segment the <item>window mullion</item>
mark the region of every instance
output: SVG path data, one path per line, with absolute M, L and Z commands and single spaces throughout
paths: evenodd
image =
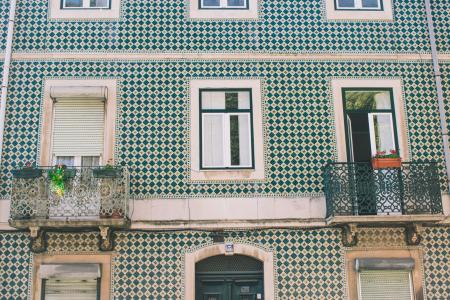
M 83 0 L 83 8 L 90 8 L 90 4 L 89 6 L 90 3 L 90 0 Z
M 355 8 L 357 9 L 361 9 L 363 8 L 362 4 L 362 0 L 356 0 L 355 3 Z
M 231 165 L 231 155 L 230 126 L 230 114 L 224 114 L 223 117 L 223 124 L 224 132 L 223 136 L 224 140 L 224 148 L 225 148 L 223 152 L 224 154 L 224 162 L 226 167 L 230 167 Z
M 226 8 L 227 6 L 227 0 L 220 0 L 220 7 L 222 8 Z

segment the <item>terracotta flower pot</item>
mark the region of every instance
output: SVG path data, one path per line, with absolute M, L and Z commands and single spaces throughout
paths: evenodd
M 401 162 L 402 164 L 401 158 L 373 158 L 372 161 L 372 165 L 373 169 L 377 169 L 396 168 L 401 168 Z

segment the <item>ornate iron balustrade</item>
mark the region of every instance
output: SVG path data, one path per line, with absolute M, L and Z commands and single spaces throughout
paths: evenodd
M 11 220 L 72 220 L 119 219 L 128 219 L 129 181 L 129 174 L 126 168 L 73 167 L 65 169 L 64 193 L 59 195 L 52 187 L 50 177 L 51 167 L 42 167 L 34 169 L 17 170 L 13 172 L 13 177 L 11 201 Z
M 327 217 L 338 216 L 377 215 L 414 215 L 425 214 L 430 215 L 443 213 L 438 171 L 437 163 L 431 163 L 413 162 L 411 163 L 402 163 L 402 168 L 380 169 L 373 169 L 370 163 L 330 163 L 326 165 L 324 172 L 324 187 L 327 209 Z

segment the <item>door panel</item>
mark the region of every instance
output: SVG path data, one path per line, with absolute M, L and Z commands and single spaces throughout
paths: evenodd
M 204 275 L 200 276 L 197 276 L 196 285 L 196 300 L 264 300 L 263 281 L 262 275 L 257 275 L 252 278 L 248 279 L 249 276 L 229 275 L 224 275 L 221 280 L 209 279 L 207 278 L 216 277 L 217 279 L 217 275 L 211 276 Z
M 229 292 L 228 294 L 229 289 L 228 285 L 225 280 L 211 280 L 205 279 L 207 280 L 198 279 L 196 282 L 197 289 L 196 298 L 198 300 L 229 300 Z

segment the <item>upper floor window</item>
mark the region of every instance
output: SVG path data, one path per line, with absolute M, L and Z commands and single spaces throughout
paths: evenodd
M 199 0 L 200 2 L 200 8 L 203 9 L 249 9 L 249 0 Z
M 233 168 L 253 168 L 252 113 L 251 89 L 230 89 L 226 90 L 212 89 L 202 89 L 200 92 L 200 104 L 201 116 L 200 120 L 201 142 L 201 168 L 205 169 L 214 168 L 220 169 Z
M 65 9 L 72 9 L 79 8 L 88 9 L 97 8 L 108 9 L 110 8 L 111 0 L 62 0 L 62 8 Z
M 336 8 L 342 10 L 352 9 L 359 10 L 381 10 L 383 9 L 382 4 L 382 0 L 335 0 L 336 2 Z

